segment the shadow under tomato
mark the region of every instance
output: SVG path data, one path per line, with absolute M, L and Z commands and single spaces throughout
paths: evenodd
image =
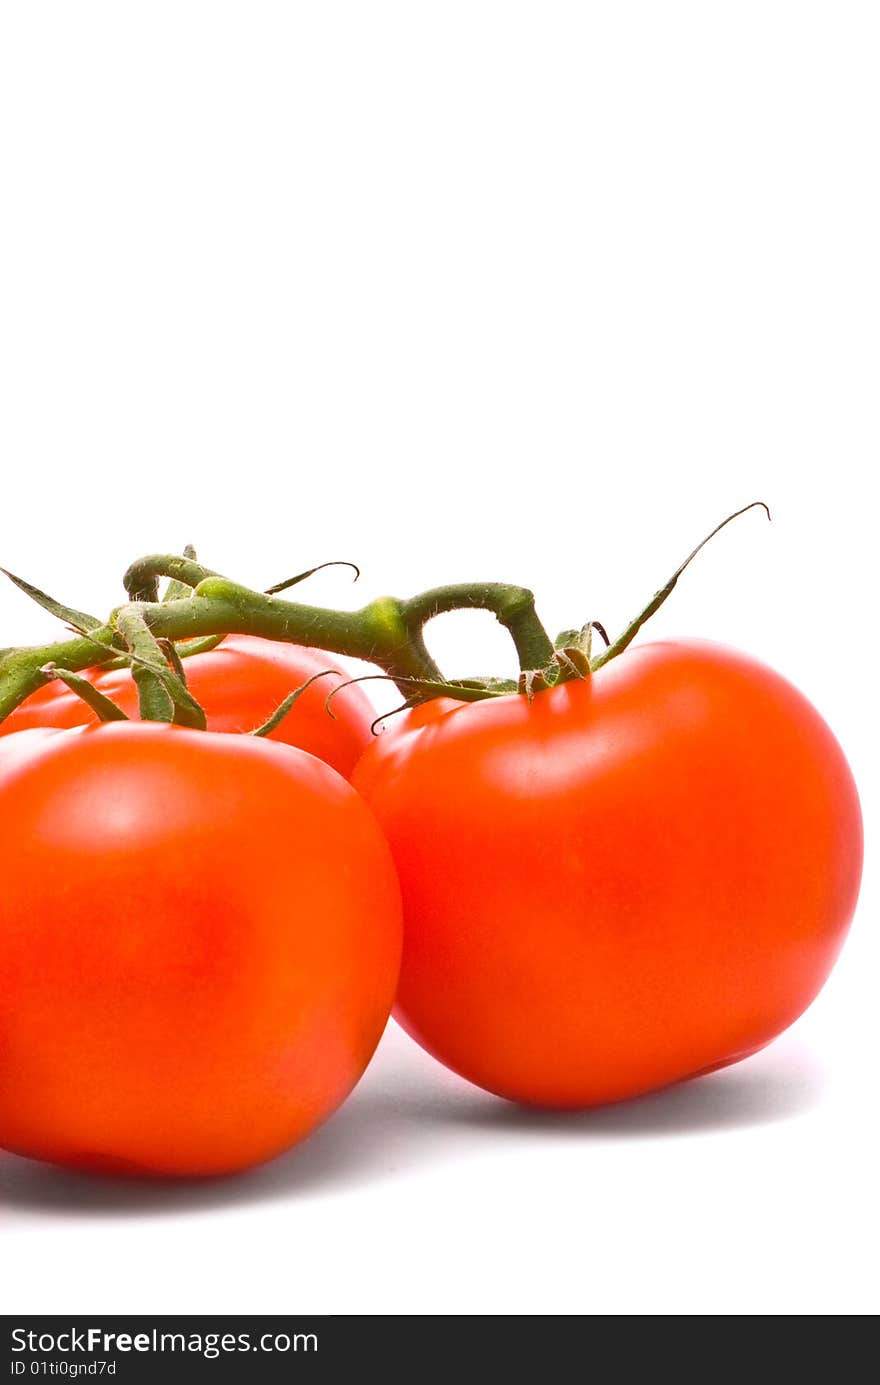
M 818 1103 L 825 1083 L 820 1069 L 801 1060 L 797 1064 L 779 1063 L 769 1068 L 766 1059 L 759 1065 L 751 1061 L 702 1077 L 695 1078 L 636 1099 L 581 1111 L 546 1110 L 486 1097 L 435 1106 L 423 1098 L 409 1110 L 409 1119 L 481 1130 L 536 1132 L 544 1131 L 560 1137 L 630 1139 L 708 1134 L 777 1122 L 803 1114 Z
M 388 1139 L 366 1103 L 354 1096 L 332 1119 L 299 1145 L 273 1160 L 243 1173 L 218 1177 L 174 1179 L 101 1174 L 50 1165 L 0 1152 L 0 1223 L 7 1212 L 47 1213 L 54 1216 L 177 1215 L 280 1198 L 290 1198 L 379 1178 L 392 1170 L 387 1167 Z
M 797 1039 L 788 1037 L 741 1064 L 626 1103 L 579 1112 L 553 1112 L 521 1107 L 488 1095 L 441 1068 L 393 1025 L 362 1084 L 338 1113 L 304 1143 L 266 1165 L 238 1176 L 201 1180 L 152 1180 L 92 1175 L 62 1169 L 0 1153 L 0 1218 L 13 1213 L 78 1217 L 186 1214 L 257 1202 L 332 1194 L 454 1159 L 505 1138 L 553 1140 L 632 1140 L 707 1135 L 769 1124 L 803 1115 L 819 1101 L 824 1085 L 823 1073 Z

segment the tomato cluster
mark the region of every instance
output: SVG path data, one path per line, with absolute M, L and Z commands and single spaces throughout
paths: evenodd
M 393 1005 L 404 1029 L 443 1063 L 489 1091 L 516 1101 L 566 1109 L 619 1100 L 734 1062 L 767 1044 L 812 1001 L 830 971 L 854 909 L 861 868 L 861 822 L 856 788 L 840 747 L 814 708 L 788 682 L 752 659 L 706 642 L 644 643 L 589 675 L 525 696 L 515 693 L 467 703 L 443 696 L 410 709 L 373 737 L 370 705 L 357 687 L 341 691 L 328 718 L 325 689 L 316 684 L 268 740 L 242 734 L 266 718 L 284 696 L 328 663 L 325 656 L 252 638 L 234 637 L 188 661 L 188 685 L 207 711 L 207 732 L 137 720 L 100 724 L 80 699 L 56 682 L 35 694 L 0 726 L 0 1145 L 21 1154 L 85 1169 L 170 1175 L 217 1174 L 245 1168 L 292 1145 L 332 1111 L 365 1071 Z M 129 714 L 138 700 L 130 671 L 88 675 Z

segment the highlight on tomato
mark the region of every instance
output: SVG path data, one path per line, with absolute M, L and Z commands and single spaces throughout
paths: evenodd
M 397 865 L 404 905 L 405 939 L 396 1018 L 419 1043 L 447 1066 L 493 1093 L 524 1103 L 553 1107 L 579 1107 L 622 1100 L 734 1062 L 760 1049 L 796 1019 L 821 989 L 843 941 L 856 903 L 862 860 L 862 832 L 858 795 L 842 750 L 819 714 L 790 683 L 753 658 L 712 643 L 681 640 L 642 644 L 576 679 L 523 696 L 510 694 L 466 705 L 444 698 L 417 707 L 367 751 L 352 777 L 386 832 Z
M 359 1080 L 386 1025 L 397 979 L 401 941 L 400 896 L 390 852 L 369 810 L 343 777 L 311 755 L 255 737 L 120 720 L 94 728 L 24 730 L 0 741 L 0 1146 L 18 1154 L 90 1171 L 170 1176 L 223 1174 L 245 1169 L 292 1146 L 329 1116 Z

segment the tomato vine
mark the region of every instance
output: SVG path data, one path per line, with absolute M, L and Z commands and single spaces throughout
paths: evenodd
M 681 574 L 707 541 L 740 514 L 765 504 L 757 500 L 728 516 L 697 547 L 618 638 L 594 657 L 591 632 L 605 629 L 590 620 L 579 632 L 566 631 L 554 644 L 537 614 L 533 592 L 526 587 L 494 582 L 459 583 L 436 587 L 408 598 L 380 597 L 352 612 L 284 600 L 277 594 L 313 575 L 316 567 L 258 593 L 200 564 L 190 547 L 182 555 L 154 554 L 139 559 L 125 572 L 124 585 L 129 599 L 104 622 L 55 600 L 23 579 L 6 573 L 25 593 L 73 629 L 72 638 L 57 643 L 0 650 L 0 721 L 62 669 L 69 679 L 89 667 L 130 664 L 139 689 L 142 718 L 203 727 L 204 713 L 187 690 L 181 657 L 210 647 L 228 634 L 256 635 L 372 662 L 397 683 L 409 703 L 443 695 L 464 696 L 469 700 L 518 689 L 530 697 L 544 686 L 587 675 L 621 653 L 673 590 Z M 518 684 L 501 680 L 446 680 L 424 644 L 424 627 L 436 616 L 465 608 L 491 611 L 513 640 L 522 673 Z M 170 582 L 164 600 L 159 600 L 159 580 Z

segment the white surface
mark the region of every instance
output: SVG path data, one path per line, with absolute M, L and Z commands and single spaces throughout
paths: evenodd
M 810 695 L 842 738 L 863 792 L 870 852 L 877 807 L 874 623 L 880 210 L 877 185 L 878 15 L 872 4 L 549 4 L 8 4 L 0 20 L 0 448 L 5 489 L 0 561 L 82 609 L 104 612 L 120 598 L 118 576 L 134 555 L 195 541 L 209 564 L 258 585 L 330 557 L 356 558 L 365 568 L 360 590 L 338 572 L 314 580 L 312 598 L 340 604 L 470 576 L 530 582 L 553 630 L 596 616 L 617 630 L 718 518 L 757 495 L 773 504 L 774 527 L 752 514 L 715 541 L 654 622 L 655 633 L 703 634 L 742 646 L 775 664 Z M 846 955 L 821 1000 L 785 1039 L 741 1067 L 629 1107 L 567 1120 L 522 1115 L 443 1072 L 393 1029 L 354 1099 L 308 1146 L 245 1180 L 195 1189 L 134 1189 L 82 1180 L 0 1156 L 0 1303 L 10 1311 L 450 1311 L 632 1313 L 864 1313 L 877 1310 L 876 883 L 869 853 L 864 896 Z M 503 669 L 510 651 L 489 618 L 439 622 L 431 642 L 451 674 Z M 48 637 L 53 623 L 11 590 L 0 590 L 1 644 Z

